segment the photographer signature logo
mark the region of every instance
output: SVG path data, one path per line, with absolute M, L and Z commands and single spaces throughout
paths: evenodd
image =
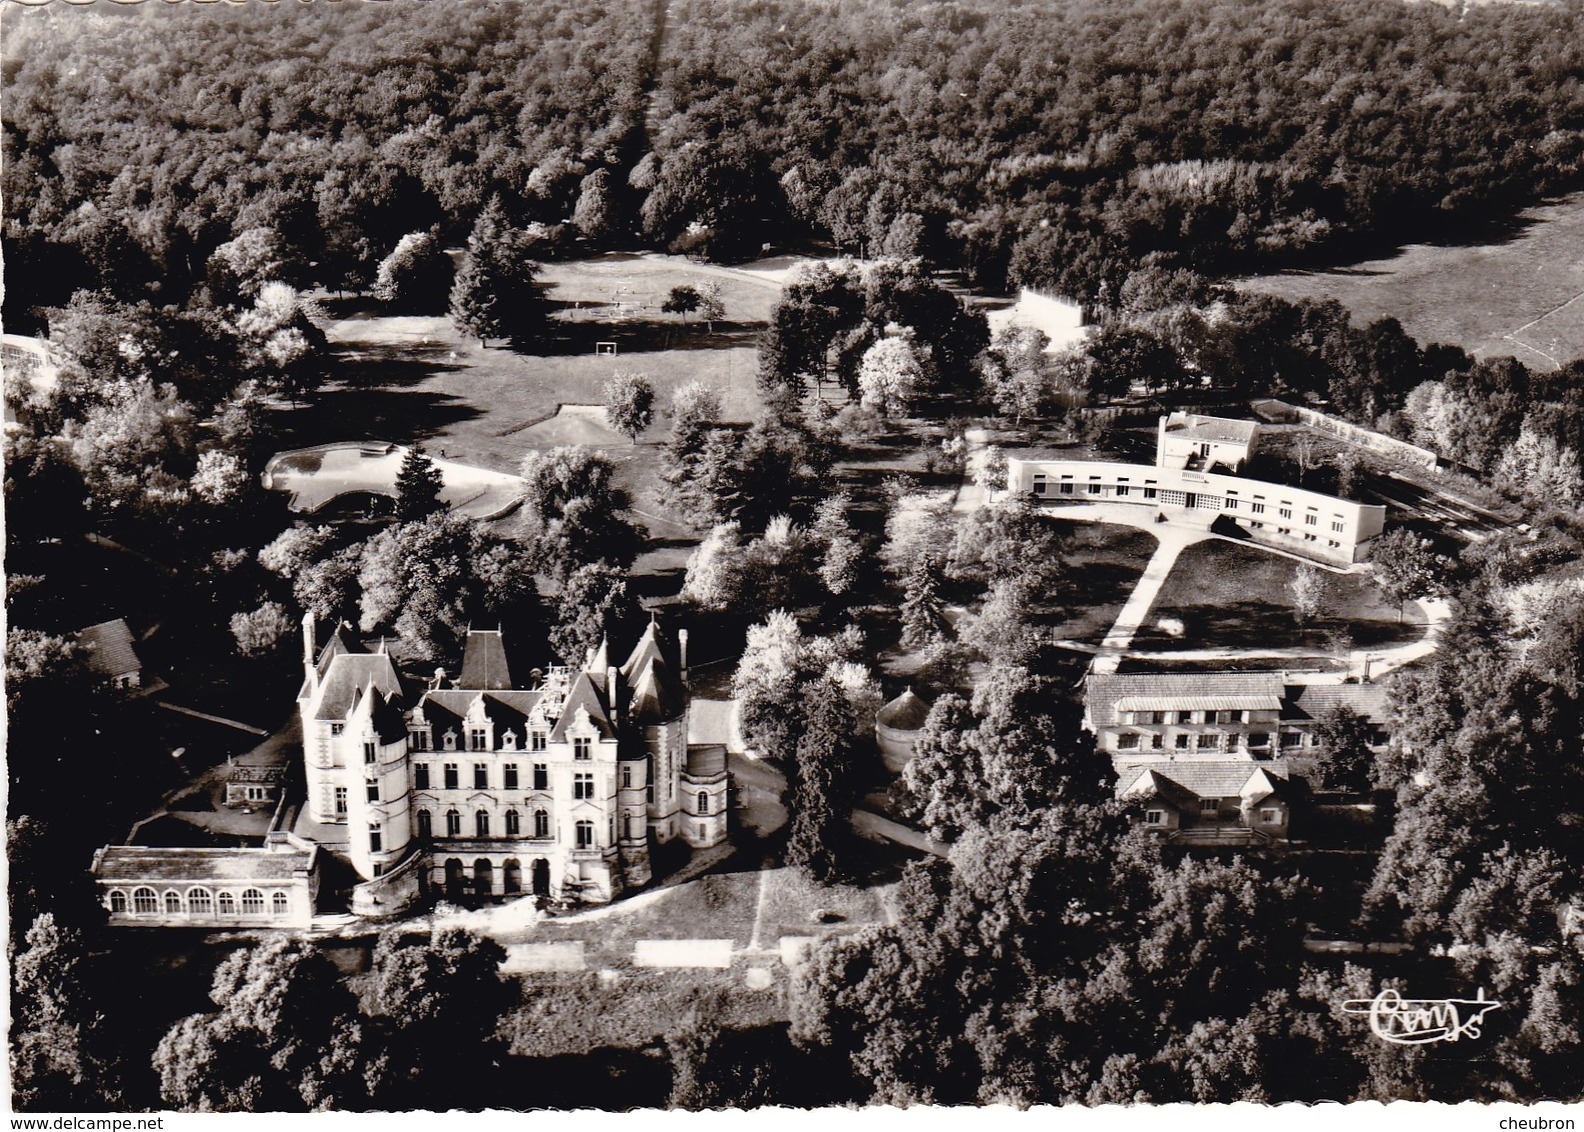
M 1501 1007 L 1501 1003 L 1485 999 L 1481 987 L 1476 999 L 1405 1000 L 1396 990 L 1384 989 L 1372 1000 L 1348 1000 L 1341 1003 L 1344 1013 L 1368 1017 L 1371 1030 L 1380 1040 L 1395 1044 L 1424 1044 L 1436 1042 L 1455 1042 L 1463 1038 L 1480 1038 L 1485 1014 Z

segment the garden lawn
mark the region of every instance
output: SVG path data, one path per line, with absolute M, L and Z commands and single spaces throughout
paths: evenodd
M 1063 603 L 1060 615 L 1053 623 L 1052 633 L 1056 639 L 1101 643 L 1145 569 L 1158 541 L 1146 532 L 1131 527 L 1104 523 L 1076 523 L 1052 519 L 1053 525 L 1061 532 L 1066 549 L 1064 557 L 1069 567 L 1066 574 L 1072 595 Z
M 721 390 L 725 419 L 744 422 L 756 419 L 762 408 L 756 385 L 756 340 L 780 291 L 773 278 L 661 256 L 611 255 L 547 266 L 541 276 L 554 309 L 551 334 L 538 353 L 520 352 L 494 339 L 487 348 L 459 334 L 442 311 L 428 316 L 390 316 L 369 299 L 320 299 L 331 318 L 325 331 L 339 358 L 331 379 L 299 405 L 281 406 L 278 417 L 287 449 L 343 440 L 380 439 L 408 445 L 422 442 L 432 454 L 500 472 L 514 473 L 527 451 L 582 441 L 604 449 L 618 465 L 620 483 L 632 493 L 639 518 L 661 537 L 680 537 L 687 529 L 668 520 L 656 497 L 660 446 L 669 435 L 669 403 L 675 388 L 695 379 Z M 603 404 L 601 385 L 617 371 L 645 373 L 657 389 L 655 424 L 635 444 L 605 427 L 600 414 L 555 418 L 559 405 Z M 727 318 L 710 329 L 658 310 L 672 286 L 720 282 Z M 617 356 L 595 355 L 598 342 L 616 342 Z
M 1417 639 L 1424 631 L 1422 613 L 1410 604 L 1399 622 L 1399 610 L 1385 599 L 1366 576 L 1321 572 L 1326 587 L 1317 618 L 1301 628 L 1293 618 L 1291 585 L 1300 565 L 1293 560 L 1242 544 L 1213 540 L 1195 544 L 1183 550 L 1133 643 L 1134 649 L 1270 648 L 1310 648 L 1324 653 L 1332 633 L 1345 632 L 1355 647 L 1377 647 Z M 1180 619 L 1185 629 L 1181 637 L 1170 636 L 1160 628 L 1161 619 Z

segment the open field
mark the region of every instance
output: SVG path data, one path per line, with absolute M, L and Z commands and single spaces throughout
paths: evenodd
M 1295 561 L 1249 546 L 1216 540 L 1193 544 L 1181 553 L 1132 645 L 1139 649 L 1235 647 L 1308 648 L 1323 654 L 1332 633 L 1345 633 L 1354 646 L 1374 647 L 1418 639 L 1423 633 L 1422 612 L 1410 604 L 1400 622 L 1397 608 L 1386 601 L 1365 576 L 1324 573 L 1325 591 L 1317 618 L 1300 628 L 1292 616 L 1291 584 L 1300 566 Z M 1180 620 L 1184 630 L 1179 637 L 1162 629 L 1162 621 Z
M 757 337 L 779 292 L 779 273 L 721 269 L 663 255 L 609 255 L 547 266 L 542 274 L 554 311 L 551 336 L 538 353 L 521 352 L 495 341 L 487 348 L 458 334 L 446 316 L 389 316 L 368 299 L 319 299 L 331 319 L 325 331 L 340 361 L 331 380 L 299 406 L 282 407 L 279 422 L 291 447 L 372 438 L 407 444 L 422 442 L 433 455 L 503 473 L 513 473 L 527 451 L 569 443 L 597 443 L 611 455 L 646 522 L 661 519 L 652 492 L 659 445 L 669 433 L 668 407 L 673 390 L 695 378 L 721 390 L 726 420 L 753 421 L 761 408 L 755 383 Z M 657 389 L 657 420 L 637 445 L 604 429 L 603 421 L 553 421 L 560 406 L 601 404 L 601 385 L 617 370 L 646 373 Z M 712 328 L 658 311 L 672 286 L 720 283 L 727 317 Z M 594 354 L 599 342 L 616 342 L 616 356 Z M 672 535 L 660 521 L 656 534 Z
M 1239 288 L 1292 299 L 1338 299 L 1360 323 L 1395 316 L 1420 343 L 1441 342 L 1459 345 L 1479 357 L 1514 355 L 1527 365 L 1546 370 L 1584 354 L 1584 193 L 1524 211 L 1518 229 L 1510 238 L 1474 246 L 1409 245 L 1390 257 L 1325 271 L 1287 273 L 1249 278 Z

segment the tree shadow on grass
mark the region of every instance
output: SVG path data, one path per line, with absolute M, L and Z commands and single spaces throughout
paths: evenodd
M 282 448 L 292 448 L 362 437 L 392 439 L 407 443 L 427 441 L 441 434 L 447 427 L 483 416 L 482 411 L 452 394 L 393 389 L 344 387 L 319 391 L 304 405 L 281 410 L 275 420 Z
M 767 324 L 761 321 L 716 321 L 712 334 L 706 326 L 662 320 L 638 319 L 619 321 L 575 321 L 556 319 L 541 343 L 510 347 L 517 353 L 532 356 L 576 356 L 595 353 L 598 343 L 615 342 L 619 354 L 677 351 L 741 349 L 754 346 Z
M 388 386 L 413 386 L 433 376 L 457 371 L 466 367 L 449 361 L 450 352 L 441 347 L 381 347 L 342 354 L 332 379 L 346 385 L 361 388 Z

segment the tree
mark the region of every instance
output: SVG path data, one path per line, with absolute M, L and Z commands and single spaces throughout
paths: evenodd
M 257 558 L 261 567 L 284 578 L 295 578 L 306 568 L 323 557 L 334 544 L 336 532 L 329 526 L 312 527 L 304 523 L 295 523 L 259 550 Z
M 251 480 L 240 459 L 230 453 L 212 449 L 199 456 L 196 469 L 189 482 L 193 494 L 210 506 L 223 507 L 238 503 L 250 485 Z
M 364 544 L 357 572 L 362 631 L 369 632 L 381 627 L 391 628 L 422 655 L 431 656 L 447 650 L 463 637 L 472 618 L 501 617 L 532 595 L 531 577 L 523 567 L 500 572 L 498 556 L 505 552 L 510 563 L 509 547 L 479 524 L 455 513 L 437 513 L 422 520 L 391 525 Z M 337 567 L 326 570 L 326 604 L 336 596 Z
M 529 231 L 512 226 L 499 197 L 494 197 L 480 214 L 468 238 L 467 249 L 452 286 L 450 301 L 451 318 L 460 331 L 478 338 L 484 346 L 489 338 L 509 337 L 519 345 L 534 345 L 544 333 L 548 315 L 544 297 L 536 282 L 540 266 L 530 257 L 536 242 Z
M 621 642 L 635 638 L 643 613 L 638 597 L 629 589 L 629 581 L 624 571 L 601 562 L 578 567 L 567 580 L 557 601 L 557 623 L 549 633 L 549 644 L 555 655 L 570 666 L 576 667 L 584 662 L 588 653 L 606 639 Z
M 944 604 L 939 595 L 939 564 L 926 554 L 914 561 L 903 585 L 904 596 L 900 607 L 902 630 L 901 640 L 904 647 L 910 649 L 923 649 L 933 642 L 945 638 L 948 625 L 944 615 Z
M 862 403 L 888 417 L 900 417 L 908 410 L 924 382 L 924 372 L 914 345 L 905 337 L 892 337 L 879 340 L 865 352 L 858 377 Z
M 461 929 L 435 927 L 427 940 L 414 940 L 395 931 L 382 932 L 371 963 L 371 980 L 367 995 L 372 1013 L 387 1024 L 395 1078 L 395 1107 L 458 1107 L 490 1103 L 489 1085 L 495 1082 L 505 1050 L 495 1036 L 502 1010 L 502 979 L 498 969 L 506 954 L 496 942 Z
M 300 607 L 320 620 L 335 621 L 348 614 L 356 602 L 359 594 L 359 576 L 363 547 L 358 545 L 346 548 L 327 558 L 304 562 L 293 571 L 293 596 Z
M 864 553 L 864 546 L 855 535 L 847 516 L 851 501 L 844 491 L 820 501 L 810 533 L 821 553 L 816 571 L 827 592 L 834 597 L 850 592 L 857 581 Z
M 828 885 L 840 875 L 856 791 L 856 728 L 853 714 L 840 685 L 826 676 L 803 685 L 801 700 L 804 725 L 790 769 L 789 812 L 789 837 L 785 854 L 787 863 L 817 882 Z
M 722 611 L 733 608 L 741 592 L 743 577 L 742 554 L 744 549 L 739 526 L 735 521 L 715 525 L 689 556 L 681 596 L 704 609 Z
M 1307 625 L 1318 613 L 1326 595 L 1326 578 L 1318 568 L 1306 563 L 1298 566 L 1289 585 L 1294 619 L 1300 627 Z
M 445 300 L 452 284 L 453 266 L 434 231 L 408 233 L 401 237 L 393 250 L 378 266 L 373 290 L 376 298 L 395 309 L 418 312 L 433 312 Z
M 721 284 L 716 281 L 711 281 L 699 289 L 699 301 L 698 314 L 706 323 L 709 334 L 714 334 L 714 323 L 724 320 L 726 313 Z
M 610 173 L 602 167 L 586 175 L 580 183 L 577 201 L 572 216 L 573 224 L 585 238 L 598 247 L 613 236 L 617 228 Z
M 1348 791 L 1362 791 L 1370 786 L 1373 775 L 1375 759 L 1370 747 L 1372 737 L 1368 722 L 1346 704 L 1336 704 L 1317 721 L 1316 738 L 1320 748 L 1319 763 L 1324 781 L 1332 788 Z
M 444 475 L 422 448 L 421 444 L 405 451 L 396 480 L 397 493 L 394 514 L 397 522 L 409 522 L 421 520 L 444 509 L 441 496 L 444 486 Z
M 310 942 L 279 938 L 230 954 L 217 969 L 210 997 L 221 1008 L 215 1013 L 192 1015 L 174 1024 L 157 1045 L 153 1060 L 164 1101 L 185 1111 L 264 1111 L 368 1108 L 384 1080 L 386 1062 L 377 1036 L 358 1012 L 355 1000 L 326 954 Z
M 703 301 L 702 296 L 697 288 L 689 285 L 679 285 L 671 289 L 661 308 L 664 313 L 679 313 L 686 324 L 688 315 L 700 309 Z
M 1374 580 L 1386 596 L 1399 606 L 1399 617 L 1401 621 L 1404 605 L 1410 600 L 1432 596 L 1442 587 L 1447 568 L 1446 560 L 1432 552 L 1429 540 L 1421 539 L 1406 527 L 1397 527 L 1378 538 L 1371 552 Z
M 230 618 L 230 628 L 240 654 L 249 658 L 261 656 L 274 650 L 295 626 L 294 620 L 284 607 L 276 602 L 268 602 L 252 612 L 239 612 Z
M 11 998 L 13 1020 L 11 1056 L 13 1102 L 18 1111 L 78 1109 L 94 1110 L 119 1102 L 119 1066 L 101 1055 L 101 1019 L 93 1013 L 84 981 L 86 956 L 78 933 L 58 925 L 52 913 L 38 915 L 26 932 L 26 948 L 16 953 Z
M 561 582 L 579 566 L 599 561 L 622 567 L 631 565 L 641 540 L 640 531 L 619 514 L 627 507 L 627 496 L 614 484 L 614 467 L 609 458 L 582 445 L 528 453 L 519 469 L 523 481 L 522 542 L 530 563 Z
M 1010 416 L 1019 427 L 1025 417 L 1038 416 L 1045 412 L 1054 391 L 1049 359 L 1045 356 L 1050 340 L 1042 331 L 1013 325 L 1007 327 L 997 334 L 990 349 L 980 359 L 980 371 L 986 397 L 1002 416 Z
M 1040 648 L 1040 636 L 1031 624 L 1034 590 L 1029 578 L 1007 577 L 994 582 L 978 614 L 968 617 L 959 637 L 995 664 L 1023 664 L 1029 661 Z
M 469 252 L 464 257 L 455 275 L 449 297 L 449 313 L 453 323 L 459 332 L 479 339 L 481 347 L 486 347 L 488 338 L 504 338 L 510 331 L 503 297 L 499 293 L 485 260 Z
M 652 424 L 654 413 L 655 390 L 647 375 L 617 371 L 603 386 L 606 420 L 613 429 L 628 434 L 635 446 L 638 436 Z
M 992 445 L 986 448 L 975 470 L 975 483 L 987 492 L 997 492 L 1006 490 L 1008 483 L 1008 464 L 1005 452 L 1000 446 Z

